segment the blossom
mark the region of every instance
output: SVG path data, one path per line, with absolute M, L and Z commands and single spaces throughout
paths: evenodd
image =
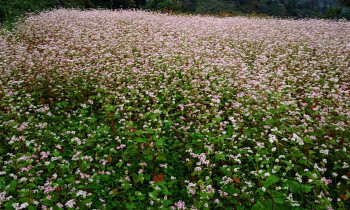
M 75 202 L 72 198 L 71 200 L 68 200 L 65 204 L 65 206 L 69 208 L 73 208 L 75 204 Z
M 24 209 L 28 207 L 30 205 L 27 203 L 22 203 L 19 208 L 20 209 Z
M 177 208 L 178 209 L 186 209 L 185 202 L 183 201 L 177 201 L 179 202 L 175 203 L 175 205 Z
M 269 142 L 272 143 L 277 142 L 277 139 L 275 135 L 271 134 L 269 134 Z

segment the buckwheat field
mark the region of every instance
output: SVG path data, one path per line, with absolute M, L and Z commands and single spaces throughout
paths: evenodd
M 350 179 L 350 21 L 268 19 L 236 17 L 223 18 L 161 14 L 141 11 L 110 11 L 102 10 L 82 11 L 61 9 L 30 16 L 16 25 L 13 31 L 1 30 L 0 38 L 0 209 L 7 209 L 249 209 L 349 209 Z

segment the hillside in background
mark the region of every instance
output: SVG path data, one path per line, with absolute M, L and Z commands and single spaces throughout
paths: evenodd
M 230 13 L 253 14 L 251 13 L 263 14 L 280 17 L 306 17 L 329 18 L 349 18 L 350 14 L 349 9 L 345 8 L 345 4 L 341 4 L 336 0 L 207 0 L 201 1 L 197 0 L 182 0 L 182 10 L 201 13 L 216 13 L 224 11 Z M 167 7 L 176 9 L 177 8 L 171 5 L 178 5 L 174 2 L 180 2 L 173 0 L 167 0 L 163 1 L 155 0 L 150 0 L 150 2 L 167 2 Z
M 185 12 L 205 14 L 219 14 L 233 15 L 256 14 L 261 14 L 279 17 L 289 17 L 334 18 L 341 18 L 350 19 L 349 0 L 261 0 L 2 0 L 0 3 L 0 22 L 13 22 L 19 17 L 28 12 L 38 12 L 52 8 L 75 8 L 86 9 L 95 8 L 118 9 L 132 8 L 158 10 L 176 12 Z

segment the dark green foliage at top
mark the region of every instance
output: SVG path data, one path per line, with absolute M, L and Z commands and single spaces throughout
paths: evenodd
M 55 0 L 1 0 L 0 3 L 0 22 L 4 22 L 6 21 L 11 22 L 15 21 L 18 17 L 24 13 L 29 12 L 34 12 L 49 8 L 56 6 L 57 1 Z
M 157 10 L 166 9 L 174 11 L 180 11 L 184 9 L 182 5 L 182 1 L 176 0 L 150 0 L 147 4 L 147 8 L 150 9 L 155 9 Z
M 38 12 L 52 8 L 61 8 L 59 7 L 68 8 L 78 8 L 82 9 L 99 8 L 117 9 L 120 8 L 142 8 L 146 4 L 146 0 L 0 0 L 0 23 L 6 22 L 11 23 L 15 22 L 19 17 L 26 13 Z
M 62 0 L 0 0 L 0 23 L 14 23 L 18 18 L 24 14 L 34 12 L 38 12 L 52 8 L 78 8 L 82 9 L 99 8 L 113 9 L 126 8 L 145 8 L 153 10 L 162 10 L 178 12 L 186 12 L 206 14 L 216 14 L 223 12 L 233 14 L 265 14 L 270 16 L 285 17 L 341 18 L 350 19 L 350 9 L 345 7 L 350 7 L 350 0 L 338 0 L 340 3 L 330 3 L 326 0 L 309 0 L 304 1 L 298 0 L 147 0 Z
M 339 2 L 345 6 L 350 7 L 350 0 L 339 0 Z
M 215 14 L 223 12 L 234 14 L 265 14 L 270 16 L 285 17 L 300 17 L 323 18 L 343 18 L 350 19 L 350 9 L 346 8 L 349 4 L 349 0 L 339 0 L 339 2 L 324 0 L 304 0 L 306 1 L 298 0 L 149 0 L 146 8 L 158 10 L 168 10 L 186 12 L 192 12 L 206 14 Z
M 235 1 L 219 0 L 208 0 L 206 1 L 202 1 L 198 2 L 196 9 L 196 12 L 205 13 L 217 13 L 221 11 L 229 12 L 231 11 L 235 11 L 239 10 L 239 3 Z

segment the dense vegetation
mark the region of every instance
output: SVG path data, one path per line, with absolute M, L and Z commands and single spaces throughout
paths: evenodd
M 110 9 L 129 8 L 139 8 L 157 10 L 177 12 L 196 13 L 229 15 L 246 14 L 263 14 L 271 16 L 286 17 L 305 17 L 328 18 L 345 18 L 350 19 L 350 10 L 342 6 L 349 6 L 349 0 L 340 0 L 341 4 L 333 3 L 321 6 L 316 3 L 321 2 L 327 3 L 326 0 L 276 0 L 278 1 L 270 0 L 148 0 L 150 1 L 142 0 L 2 0 L 0 3 L 0 22 L 13 22 L 19 17 L 25 13 L 30 12 L 37 12 L 51 8 L 63 7 L 64 8 L 79 8 L 83 9 L 96 8 L 106 8 Z
M 102 11 L 57 10 L 30 17 L 10 32 L 2 31 L 0 37 L 0 208 L 15 209 L 77 208 L 118 209 L 182 209 L 186 208 L 199 209 L 229 208 L 242 209 L 349 209 L 350 165 L 350 23 L 343 21 L 258 19 L 238 17 L 222 18 L 160 14 L 137 11 Z
M 323 5 L 322 7 L 317 3 L 322 3 L 322 1 L 317 1 L 285 0 L 287 1 L 279 0 L 276 1 L 272 0 L 200 0 L 150 0 L 148 4 L 148 8 L 167 8 L 171 10 L 193 12 L 197 13 L 216 14 L 222 12 L 237 14 L 250 14 L 254 13 L 259 14 L 265 14 L 270 16 L 287 17 L 316 17 L 320 18 L 324 17 L 333 18 L 350 18 L 350 11 L 346 9 L 343 10 L 341 5 L 347 5 L 347 0 L 340 1 L 344 4 L 336 4 L 336 2 L 327 6 Z
M 140 8 L 146 4 L 146 0 L 2 0 L 0 3 L 0 22 L 4 22 L 6 21 L 11 23 L 15 21 L 19 17 L 25 13 L 38 12 L 52 8 L 62 7 L 65 8 L 78 8 L 82 9 L 99 8 L 117 9 L 118 8 Z

